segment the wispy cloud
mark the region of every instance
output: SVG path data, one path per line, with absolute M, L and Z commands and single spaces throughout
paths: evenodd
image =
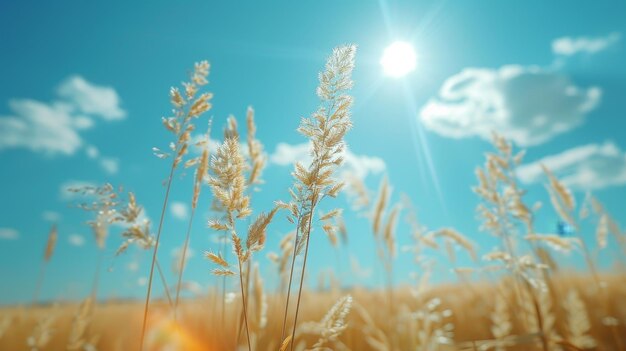
M 59 154 L 72 155 L 82 146 L 83 141 L 78 132 L 87 126 L 79 121 L 72 116 L 73 107 L 65 103 L 56 102 L 49 104 L 29 99 L 14 99 L 9 101 L 9 105 L 12 115 L 0 117 L 0 150 L 12 148 L 25 148 L 35 152 L 41 152 L 45 154 Z
M 93 145 L 89 145 L 85 147 L 85 154 L 91 159 L 97 160 L 102 169 L 108 174 L 117 174 L 119 171 L 119 161 L 117 158 L 101 156 L 99 149 Z
M 574 38 L 570 37 L 563 37 L 556 39 L 552 42 L 552 51 L 558 55 L 569 56 L 581 53 L 592 54 L 605 50 L 616 43 L 621 39 L 621 34 L 617 32 L 613 32 L 606 36 L 600 37 L 586 37 L 588 36 Z
M 99 116 L 106 120 L 116 120 L 123 119 L 127 114 L 120 106 L 121 101 L 116 91 L 112 87 L 100 86 L 90 83 L 80 76 L 74 75 L 63 81 L 57 89 L 57 94 L 71 103 L 81 112 L 85 114 Z
M 126 266 L 127 269 L 132 272 L 135 272 L 139 270 L 139 263 L 136 261 L 130 261 Z
M 61 215 L 57 212 L 53 211 L 45 211 L 42 213 L 42 217 L 45 221 L 52 222 L 57 222 L 61 219 Z
M 124 119 L 126 112 L 121 108 L 119 96 L 113 88 L 93 84 L 79 76 L 71 76 L 60 84 L 56 90 L 57 98 L 50 102 L 43 102 L 31 99 L 11 99 L 8 103 L 10 114 L 6 116 L 0 116 L 0 150 L 21 148 L 48 155 L 73 155 L 86 144 L 80 132 L 95 127 L 95 119 L 107 121 Z M 119 166 L 115 158 L 101 157 L 94 146 L 86 146 L 86 152 L 89 157 L 98 161 L 101 167 L 109 174 L 117 173 Z
M 173 216 L 177 219 L 181 220 L 185 220 L 189 218 L 189 209 L 188 205 L 183 202 L 175 201 L 170 204 L 170 211 Z
M 72 234 L 68 236 L 68 241 L 70 245 L 78 247 L 82 247 L 85 243 L 85 237 L 79 234 Z
M 546 179 L 540 166 L 543 164 L 561 178 L 564 184 L 578 190 L 594 190 L 626 184 L 626 153 L 622 152 L 613 142 L 606 142 L 602 144 L 589 144 L 573 148 L 558 154 L 545 157 L 535 162 L 523 165 L 518 168 L 517 173 L 521 181 L 525 183 L 536 183 Z
M 347 146 L 342 156 L 344 157 L 344 164 L 342 165 L 341 172 L 348 172 L 362 179 L 371 174 L 379 174 L 385 171 L 386 167 L 385 161 L 378 157 L 365 155 L 360 155 L 354 154 Z M 311 159 L 310 152 L 310 144 L 306 143 L 296 144 L 279 143 L 276 147 L 274 152 L 269 157 L 269 161 L 274 164 L 282 166 L 290 166 L 297 162 L 305 164 L 309 163 Z
M 111 174 L 117 174 L 119 171 L 119 161 L 117 158 L 107 157 L 102 157 L 99 162 L 100 162 L 100 166 L 104 169 L 106 173 Z
M 306 163 L 310 162 L 311 158 L 310 153 L 310 146 L 308 143 L 296 144 L 295 145 L 281 142 L 276 147 L 274 153 L 271 154 L 269 160 L 273 163 L 277 165 L 286 166 L 290 166 L 297 162 Z
M 19 238 L 19 233 L 17 230 L 10 228 L 0 228 L 0 240 L 15 240 Z
M 528 146 L 540 144 L 583 123 L 588 113 L 596 108 L 600 101 L 601 91 L 598 87 L 581 88 L 574 85 L 567 76 L 534 66 L 507 65 L 498 69 L 468 68 L 446 80 L 440 90 L 438 98 L 430 99 L 420 112 L 420 119 L 427 128 L 444 136 L 455 138 L 478 136 L 490 140 L 493 130 L 522 146 Z

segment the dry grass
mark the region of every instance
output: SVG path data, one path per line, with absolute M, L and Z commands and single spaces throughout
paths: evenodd
M 555 213 L 575 230 L 571 236 L 535 232 L 534 217 L 540 205 L 527 205 L 524 200 L 525 190 L 519 187 L 515 169 L 522 161 L 525 152 L 517 152 L 511 144 L 494 133 L 495 152 L 486 154 L 484 167 L 476 169 L 478 184 L 473 190 L 481 200 L 476 210 L 482 223 L 481 229 L 501 240 L 498 246 L 481 257 L 475 243 L 451 226 L 430 230 L 419 222 L 409 198 L 395 198 L 388 177 L 383 179 L 374 203 L 364 182 L 353 176 L 337 176 L 344 157 L 344 135 L 351 129 L 352 79 L 356 48 L 350 45 L 334 49 L 318 79 L 319 108 L 308 118 L 303 118 L 298 130 L 311 143 L 310 164 L 296 164 L 290 202 L 276 201 L 269 212 L 255 214 L 251 198 L 261 185 L 266 159 L 261 141 L 257 140 L 253 108 L 248 108 L 246 115 L 247 138 L 240 137 L 236 118 L 228 117 L 222 140 L 217 148 L 209 150 L 209 131 L 197 145 L 202 151 L 198 157 L 188 156 L 196 120 L 211 108 L 212 94 L 198 92 L 207 82 L 209 64 L 205 61 L 196 64 L 188 82 L 169 92 L 174 115 L 163 119 L 164 127 L 174 135 L 169 151 L 154 150 L 157 157 L 171 160 L 156 237 L 152 237 L 150 222 L 141 219 L 142 209 L 133 193 L 108 185 L 71 190 L 93 201 L 78 206 L 94 215 L 87 225 L 93 229 L 101 255 L 112 224 L 117 223 L 124 241 L 116 254 L 121 254 L 132 244 L 153 251 L 145 302 L 111 301 L 95 304 L 100 268 L 94 275 L 93 293 L 80 304 L 71 304 L 4 308 L 0 317 L 0 349 L 5 350 L 258 350 L 425 350 L 543 350 L 626 350 L 626 276 L 622 270 L 600 271 L 594 257 L 613 242 L 626 254 L 626 235 L 600 202 L 589 193 L 578 207 L 573 193 L 545 167 L 547 196 Z M 303 283 L 309 251 L 310 234 L 318 224 L 339 254 L 339 236 L 346 242 L 347 232 L 340 207 L 321 214 L 317 206 L 324 200 L 337 197 L 344 187 L 346 180 L 353 209 L 371 223 L 372 234 L 359 239 L 375 241 L 376 252 L 369 253 L 386 272 L 386 286 L 368 290 L 357 287 L 342 289 L 331 273 L 331 291 L 308 290 Z M 219 252 L 206 251 L 204 256 L 222 282 L 209 293 L 192 299 L 180 299 L 191 225 L 203 186 L 210 187 L 213 213 L 207 227 L 225 239 Z M 175 174 L 181 167 L 195 167 L 190 199 L 191 212 L 181 254 L 175 261 L 177 284 L 166 282 L 157 256 L 170 191 Z M 255 255 L 264 249 L 268 227 L 279 212 L 285 213 L 294 228 L 281 239 L 278 253 L 269 253 L 268 258 L 276 264 L 280 279 L 279 294 L 268 295 Z M 398 251 L 396 235 L 405 214 L 414 243 L 408 252 L 414 256 L 419 277 L 414 287 L 400 287 L 392 281 Z M 436 264 L 452 267 L 460 282 L 431 286 L 427 283 L 433 268 L 427 250 L 441 250 L 447 259 Z M 589 273 L 568 274 L 566 267 L 559 267 L 551 255 L 566 252 L 584 259 Z M 578 230 L 586 220 L 595 225 L 596 246 L 588 247 Z M 43 280 L 46 264 L 52 257 L 58 231 L 53 226 L 46 246 L 39 286 Z M 150 301 L 155 268 L 168 298 Z M 238 294 L 226 304 L 225 293 L 226 279 L 237 279 Z M 457 267 L 457 247 L 476 263 L 473 267 Z M 477 273 L 483 280 L 469 280 L 464 273 Z M 292 295 L 294 270 L 300 278 Z M 302 266 L 296 268 L 298 256 L 303 255 Z M 227 241 L 235 257 L 228 257 Z
M 504 305 L 498 305 L 498 300 L 490 297 L 501 296 L 502 286 L 476 282 L 469 290 L 466 285 L 443 285 L 434 287 L 415 297 L 410 288 L 399 288 L 394 291 L 397 306 L 402 306 L 398 315 L 399 322 L 396 330 L 399 350 L 409 350 L 407 346 L 417 344 L 414 340 L 424 328 L 414 323 L 415 330 L 408 329 L 409 324 L 403 325 L 404 314 L 410 311 L 416 312 L 430 301 L 440 299 L 439 312 L 450 311 L 449 317 L 441 321 L 433 320 L 430 329 L 434 335 L 448 323 L 453 324 L 453 346 L 438 345 L 436 350 L 471 350 L 472 340 L 480 350 L 481 341 L 495 339 L 493 332 L 493 311 L 509 308 L 508 319 L 519 312 L 510 310 L 512 295 L 510 290 L 504 294 Z M 181 329 L 175 327 L 168 303 L 154 301 L 150 319 L 151 328 L 147 335 L 148 350 L 165 350 L 167 345 L 178 350 L 235 350 L 240 306 L 236 303 L 227 304 L 226 324 L 222 324 L 215 308 L 219 295 L 212 294 L 197 299 L 181 301 L 179 314 Z M 304 290 L 302 313 L 308 320 L 327 322 L 333 318 L 325 316 L 338 299 L 348 294 L 353 297 L 353 307 L 341 329 L 346 328 L 336 340 L 326 345 L 332 349 L 376 350 L 372 335 L 378 330 L 386 329 L 389 317 L 386 309 L 377 307 L 386 302 L 385 292 L 355 288 L 348 291 L 324 292 Z M 0 341 L 0 350 L 26 350 L 26 341 L 42 318 L 52 316 L 54 320 L 50 341 L 43 350 L 61 350 L 66 348 L 71 335 L 72 323 L 81 307 L 78 303 L 57 306 L 19 307 L 5 307 L 1 311 L 2 318 L 12 320 Z M 111 301 L 95 305 L 91 323 L 86 329 L 85 339 L 98 337 L 97 350 L 128 350 L 137 348 L 142 318 L 142 303 L 136 302 Z M 597 344 L 597 350 L 613 350 L 612 339 L 609 330 L 600 323 L 602 309 L 597 302 L 597 297 L 589 291 L 590 277 L 580 275 L 560 276 L 554 279 L 564 291 L 576 291 L 589 317 L 589 330 L 573 331 L 586 335 Z M 277 336 L 280 332 L 283 301 L 279 296 L 268 296 L 267 325 L 254 337 L 253 346 L 255 350 L 277 351 L 280 345 Z M 608 292 L 610 309 L 616 315 L 624 316 L 626 312 L 626 288 L 624 276 L 602 276 L 611 288 Z M 554 329 L 561 335 L 570 335 L 572 322 L 571 313 L 582 313 L 579 302 L 576 310 L 568 310 L 565 305 L 569 303 L 570 297 L 556 304 Z M 508 346 L 506 350 L 539 350 L 533 343 L 537 338 L 524 337 L 527 333 L 522 325 L 513 321 L 505 336 L 519 336 L 524 343 Z M 302 349 L 297 345 L 306 345 L 309 349 L 319 341 L 320 335 L 314 333 L 310 322 L 302 324 L 296 342 L 296 349 Z M 626 328 L 622 325 L 619 330 L 622 339 L 626 342 Z M 501 326 L 507 318 L 496 319 Z M 571 338 L 573 343 L 582 338 Z M 332 334 L 326 333 L 328 339 Z

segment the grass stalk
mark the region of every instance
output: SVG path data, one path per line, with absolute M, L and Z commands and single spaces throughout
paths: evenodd
M 290 350 L 293 351 L 295 343 L 295 334 L 297 326 L 297 322 L 302 292 L 308 254 L 310 239 L 311 228 L 314 215 L 314 210 L 316 206 L 317 193 L 314 193 L 312 197 L 312 201 L 310 213 L 308 222 L 307 226 L 306 241 L 304 257 L 302 269 L 300 279 L 298 291 L 298 296 L 297 300 L 293 326 L 291 338 L 291 343 Z
M 94 302 L 96 301 L 97 296 L 97 292 L 99 284 L 101 268 L 104 254 L 104 250 L 100 248 L 98 255 L 96 270 L 94 277 L 94 281 L 93 282 L 91 295 Z
M 221 302 L 221 322 L 223 326 L 225 322 L 225 308 L 226 286 L 226 276 L 222 276 Z M 221 243 L 220 242 L 221 247 L 220 252 L 223 252 L 226 260 L 228 259 L 228 250 L 226 250 L 226 234 L 224 234 L 224 236 Z
M 245 277 L 246 277 L 245 282 L 245 290 L 249 297 L 250 292 L 249 285 L 249 284 L 251 268 L 251 259 L 247 260 L 247 266 L 245 272 L 246 272 Z M 236 340 L 239 341 L 241 336 L 241 332 L 243 329 L 244 318 L 243 311 L 240 315 L 238 327 L 237 332 L 237 336 Z M 246 307 L 248 307 L 249 299 L 246 299 Z
M 157 231 L 156 241 L 154 246 L 148 283 L 148 288 L 145 300 L 141 334 L 140 337 L 140 351 L 143 350 L 144 344 L 145 334 L 149 309 L 149 305 L 151 294 L 154 270 L 157 259 L 157 255 L 163 223 L 168 202 L 175 168 L 175 159 L 172 163 L 167 183 L 165 195 Z M 166 286 L 166 291 L 168 290 Z
M 293 274 L 295 266 L 295 261 L 297 252 L 298 242 L 298 238 L 300 223 L 300 217 L 296 224 L 296 232 L 294 245 L 293 250 L 292 259 L 289 277 L 288 283 L 286 300 L 284 313 L 282 327 L 281 336 L 280 341 L 281 339 L 281 343 L 285 338 L 286 324 L 291 293 L 291 289 L 293 277 Z
M 252 350 L 251 345 L 248 323 L 247 306 L 246 295 L 244 291 L 244 283 L 242 273 L 243 275 L 242 268 L 242 263 L 240 258 L 238 258 L 239 275 L 240 279 L 240 285 L 242 297 L 242 301 L 244 316 L 244 321 L 246 333 L 248 349 L 250 351 Z
M 170 292 L 170 290 L 167 284 L 163 271 L 159 262 L 158 258 L 157 257 L 156 264 L 157 270 L 159 274 L 159 276 L 164 287 L 165 294 L 168 301 L 169 306 L 173 309 L 173 301 Z
M 190 233 L 196 209 L 194 206 L 191 213 L 188 224 L 182 253 L 179 267 L 178 278 L 176 288 L 174 307 L 174 322 L 177 322 L 177 316 L 179 301 L 180 293 L 182 282 L 183 273 L 186 265 L 185 263 L 190 239 Z

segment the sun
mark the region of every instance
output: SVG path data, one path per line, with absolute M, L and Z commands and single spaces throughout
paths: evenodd
M 415 70 L 417 62 L 417 56 L 414 48 L 410 43 L 402 41 L 396 41 L 386 48 L 380 61 L 385 75 L 397 78 L 404 76 Z

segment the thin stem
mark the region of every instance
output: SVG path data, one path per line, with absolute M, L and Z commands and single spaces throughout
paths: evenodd
M 101 267 L 104 254 L 104 249 L 100 249 L 99 251 L 97 265 L 92 288 L 92 292 L 91 294 L 94 301 L 96 300 L 97 296 L 97 292 L 99 283 Z
M 179 269 L 178 279 L 176 289 L 175 301 L 174 306 L 174 322 L 177 323 L 177 312 L 182 281 L 183 272 L 185 268 L 186 256 L 190 239 L 190 233 L 196 209 L 195 206 L 192 210 L 187 229 L 186 236 L 181 257 Z
M 309 239 L 315 207 L 319 199 L 319 189 L 313 189 L 311 196 L 311 206 L 309 216 L 308 226 L 306 234 L 306 244 L 305 253 L 299 288 L 296 310 L 293 327 L 292 336 L 290 342 L 292 351 L 295 343 L 295 333 L 300 301 L 301 297 L 303 280 L 305 272 L 307 257 L 308 253 Z M 283 334 L 280 341 L 284 340 L 284 332 L 286 321 L 291 286 L 296 254 L 298 245 L 298 231 L 300 227 L 300 215 L 299 213 L 296 231 L 296 237 L 294 249 L 294 254 L 292 258 L 292 264 L 289 283 L 288 293 L 283 324 Z M 313 150 L 314 156 L 314 160 L 312 166 L 315 166 L 314 177 L 315 179 L 319 175 L 320 167 L 318 151 Z M 333 98 L 328 111 L 328 116 L 332 116 L 336 103 L 337 102 L 333 92 Z M 323 142 L 325 140 L 325 136 L 322 139 Z
M 393 297 L 393 257 L 391 256 L 391 252 L 387 252 L 387 259 L 385 265 L 385 269 L 387 277 L 387 293 L 390 324 L 390 336 L 392 345 L 395 350 L 397 343 L 397 334 L 395 331 L 394 325 L 396 324 L 396 320 L 394 312 Z
M 299 310 L 299 307 L 301 298 L 303 282 L 304 279 L 309 247 L 312 222 L 316 203 L 315 198 L 318 195 L 314 194 L 313 197 L 312 204 L 310 212 L 308 225 L 306 237 L 306 244 L 304 257 L 302 271 L 299 284 L 298 297 L 297 301 L 292 333 L 290 350 L 293 351 L 295 343 L 295 335 Z
M 158 227 L 156 240 L 154 249 L 153 250 L 150 273 L 149 275 L 148 286 L 144 308 L 144 312 L 142 324 L 142 328 L 140 340 L 140 351 L 143 350 L 145 334 L 146 329 L 150 298 L 151 294 L 152 282 L 158 249 L 166 209 L 168 201 L 175 168 L 175 159 L 173 161 L 168 179 L 166 191 Z
M 247 338 L 248 350 L 251 351 L 251 344 L 249 331 L 248 327 L 247 306 L 246 299 L 244 291 L 244 284 L 242 274 L 242 268 L 241 259 L 239 258 L 238 257 L 239 269 L 240 285 L 242 297 L 242 302 L 244 314 L 244 317 L 246 333 Z
M 173 308 L 173 302 L 170 294 L 170 290 L 166 282 L 164 273 L 158 260 L 157 258 L 156 263 L 157 271 L 158 271 L 160 278 L 164 287 L 165 292 L 170 308 Z
M 393 310 L 394 312 L 393 303 L 393 265 L 392 258 L 390 255 L 388 259 L 389 260 L 387 268 L 387 282 L 388 298 L 390 315 L 393 316 Z
M 226 278 L 224 275 L 222 278 L 221 305 L 221 320 L 223 326 L 225 322 L 225 305 L 226 283 Z M 224 259 L 228 261 L 228 250 L 226 250 L 226 234 L 224 234 L 224 236 L 221 241 L 223 241 L 219 244 L 221 245 L 221 252 L 224 252 Z
M 300 218 L 299 216 L 296 226 L 296 233 L 293 251 L 291 266 L 288 285 L 287 296 L 285 307 L 281 336 L 280 341 L 281 343 L 285 338 L 286 324 L 288 312 L 290 298 L 294 267 L 298 244 L 298 238 L 300 223 Z
M 250 280 L 251 264 L 252 259 L 251 258 L 247 260 L 246 264 L 247 264 L 245 277 L 246 275 L 245 286 L 245 290 L 249 297 L 250 291 L 250 283 L 249 285 Z M 244 322 L 243 317 L 243 315 L 240 315 L 237 336 L 237 340 L 238 342 L 241 336 L 242 326 Z M 246 307 L 248 307 L 249 301 L 249 299 L 246 299 Z

